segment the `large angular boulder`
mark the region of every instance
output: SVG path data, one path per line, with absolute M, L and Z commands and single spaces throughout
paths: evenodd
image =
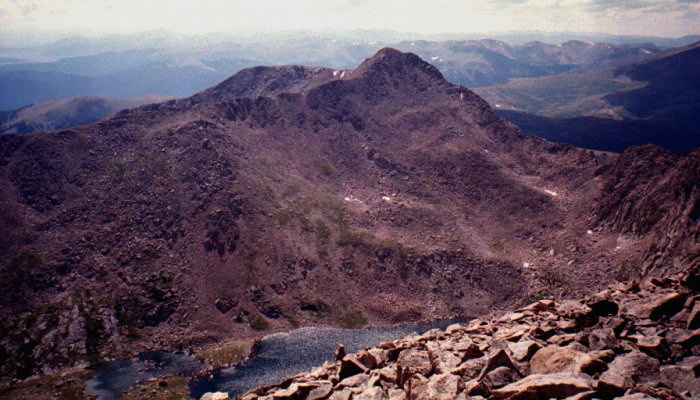
M 615 347 L 617 343 L 617 339 L 614 332 L 612 328 L 603 328 L 599 329 L 595 329 L 589 333 L 587 338 L 590 350 L 599 350 L 610 349 Z
M 398 358 L 398 364 L 405 369 L 409 369 L 411 372 L 420 374 L 424 376 L 429 376 L 433 368 L 428 351 L 411 348 L 401 352 Z
M 435 374 L 429 379 L 427 386 L 427 394 L 429 399 L 436 400 L 452 400 L 456 398 L 459 390 L 460 376 L 449 374 Z
M 320 381 L 317 386 L 313 388 L 306 396 L 306 400 L 319 400 L 326 399 L 332 393 L 333 389 L 333 384 L 329 381 Z
M 679 393 L 689 392 L 691 398 L 700 398 L 700 356 L 692 356 L 682 360 L 674 365 L 667 365 L 660 368 L 661 379 L 663 383 Z
M 481 372 L 479 376 L 480 379 L 484 377 L 488 373 L 499 367 L 506 367 L 520 374 L 519 368 L 513 362 L 505 350 L 501 349 L 490 356 L 485 366 Z
M 377 386 L 373 386 L 366 389 L 358 394 L 354 394 L 352 397 L 353 400 L 387 400 L 389 399 L 388 395 L 382 388 Z
M 577 330 L 591 323 L 593 323 L 598 319 L 593 317 L 593 310 L 588 306 L 578 301 L 572 300 L 563 300 L 556 309 L 557 314 L 571 324 L 567 330 Z
M 692 309 L 690 312 L 687 322 L 687 329 L 692 330 L 690 329 L 695 329 L 700 328 L 700 301 L 695 301 Z
M 535 374 L 548 374 L 564 372 L 577 373 L 587 373 L 592 374 L 606 368 L 605 363 L 598 359 L 593 357 L 586 353 L 576 350 L 573 346 L 563 347 L 555 345 L 550 345 L 539 350 L 534 354 L 530 361 L 531 372 Z
M 508 342 L 507 345 L 512 354 L 514 359 L 518 361 L 523 361 L 533 356 L 542 346 L 537 342 L 532 340 L 522 340 L 516 343 Z
M 553 374 L 533 374 L 499 389 L 493 390 L 493 399 L 500 400 L 515 398 L 520 399 L 534 399 L 565 398 L 583 392 L 591 390 L 593 383 L 592 377 L 583 374 L 559 373 Z
M 348 355 L 343 358 L 340 364 L 339 375 L 340 379 L 342 380 L 346 378 L 357 374 L 366 372 L 368 369 L 365 365 L 358 360 L 356 356 L 352 355 Z
M 670 353 L 670 350 L 664 338 L 655 335 L 653 336 L 640 336 L 635 336 L 639 350 L 651 356 L 661 360 L 665 359 Z
M 658 320 L 665 316 L 670 317 L 682 310 L 685 300 L 685 296 L 677 292 L 673 292 L 671 293 L 662 293 L 651 296 L 638 304 L 630 310 L 630 313 L 640 319 L 645 319 Z
M 487 362 L 486 358 L 481 358 L 475 359 L 468 360 L 464 362 L 450 372 L 464 377 L 468 379 L 475 378 L 479 375 L 484 368 Z
M 488 384 L 492 388 L 499 388 L 511 383 L 520 379 L 521 377 L 517 372 L 507 367 L 502 366 L 495 369 L 484 376 L 483 381 Z
M 638 351 L 635 351 L 616 357 L 605 372 L 601 376 L 598 382 L 598 390 L 601 394 L 610 396 L 621 395 L 627 390 L 637 385 L 648 383 L 653 383 L 659 379 L 659 360 Z
M 434 353 L 434 372 L 439 373 L 444 373 L 448 372 L 452 370 L 462 363 L 462 359 L 450 351 L 441 351 Z

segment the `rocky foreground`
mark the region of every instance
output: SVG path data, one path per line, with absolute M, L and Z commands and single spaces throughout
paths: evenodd
M 310 372 L 292 377 L 279 384 L 253 390 L 242 396 L 244 400 L 267 399 L 347 400 L 356 399 L 547 399 L 552 398 L 591 399 L 595 398 L 654 399 L 700 399 L 700 270 L 671 278 L 650 278 L 641 283 L 616 284 L 581 301 L 567 300 L 563 301 L 541 300 L 514 312 L 491 319 L 474 319 L 467 325 L 455 324 L 443 331 L 437 330 L 378 345 L 355 354 L 346 354 L 342 346 L 337 350 L 335 362 L 329 362 Z

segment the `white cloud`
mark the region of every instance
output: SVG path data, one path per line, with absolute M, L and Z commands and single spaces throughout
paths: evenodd
M 423 33 L 511 31 L 515 30 L 580 31 L 628 34 L 650 34 L 673 36 L 700 32 L 700 21 L 692 21 L 692 17 L 700 14 L 700 2 L 691 0 L 668 0 L 664 1 L 640 0 L 488 0 L 476 2 L 457 0 L 435 0 L 431 2 L 420 0 L 387 1 L 373 0 L 302 0 L 290 1 L 268 0 L 147 0 L 47 0 L 41 1 L 19 0 L 0 0 L 0 24 L 3 31 L 67 31 L 100 33 L 117 32 L 125 33 L 158 29 L 165 29 L 187 33 L 198 33 L 249 29 L 270 31 L 296 29 L 362 29 L 371 28 Z M 683 18 L 682 25 L 676 22 Z

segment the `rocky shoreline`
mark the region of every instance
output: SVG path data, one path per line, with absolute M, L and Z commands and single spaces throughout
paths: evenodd
M 634 281 L 616 284 L 582 300 L 540 300 L 517 311 L 489 319 L 476 319 L 467 324 L 453 324 L 445 330 L 436 330 L 377 345 L 354 354 L 346 354 L 342 346 L 337 350 L 335 362 L 329 362 L 307 373 L 291 377 L 278 384 L 255 389 L 241 397 L 245 400 L 270 399 L 344 400 L 419 399 L 511 399 L 515 400 L 561 398 L 583 399 L 698 399 L 700 395 L 700 270 L 696 269 L 671 278 L 649 278 L 640 283 Z

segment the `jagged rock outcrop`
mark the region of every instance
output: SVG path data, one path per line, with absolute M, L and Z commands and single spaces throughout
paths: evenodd
M 436 330 L 368 348 L 356 354 L 339 353 L 339 360 L 326 363 L 310 372 L 291 377 L 280 384 L 252 390 L 241 397 L 245 400 L 282 399 L 531 399 L 570 398 L 574 399 L 613 398 L 636 399 L 683 399 L 700 398 L 700 331 L 689 329 L 700 300 L 700 288 L 697 284 L 698 271 L 691 271 L 673 278 L 650 278 L 639 284 L 635 281 L 617 284 L 584 299 L 563 301 L 541 300 L 515 311 L 489 319 L 475 319 L 466 324 L 454 324 L 444 331 Z M 318 390 L 319 396 L 310 396 L 311 390 Z
M 602 196 L 597 208 L 596 213 L 599 223 L 610 226 L 619 232 L 639 238 L 644 236 L 649 244 L 644 255 L 643 274 L 658 274 L 664 272 L 677 272 L 700 264 L 700 150 L 695 151 L 685 158 L 652 145 L 629 148 L 613 162 L 601 167 L 600 173 L 603 180 Z

